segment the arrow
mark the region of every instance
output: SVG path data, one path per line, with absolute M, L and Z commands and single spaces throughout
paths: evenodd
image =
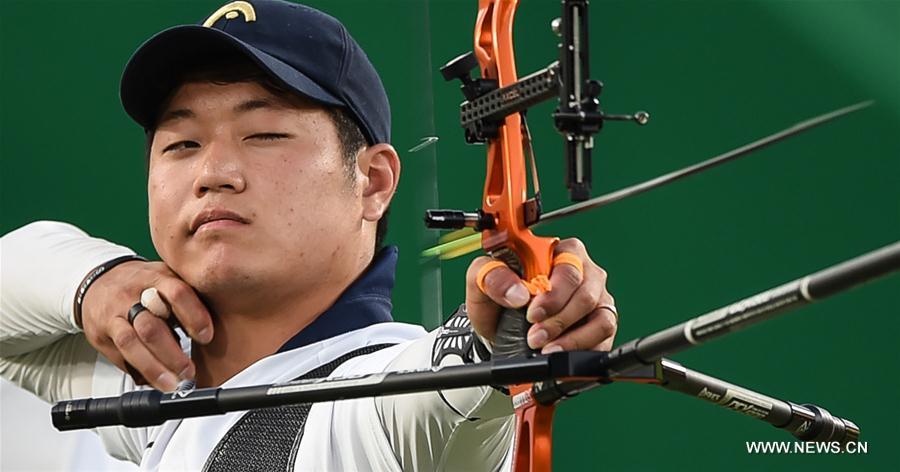
M 534 226 L 563 217 L 572 215 L 588 210 L 601 207 L 632 196 L 637 195 L 745 156 L 753 152 L 826 123 L 868 107 L 875 103 L 871 100 L 867 100 L 801 121 L 785 129 L 704 161 L 657 177 L 644 182 L 620 189 L 601 196 L 545 213 Z M 438 257 L 442 259 L 452 259 L 478 250 L 481 246 L 481 234 L 467 228 L 449 234 L 445 237 L 448 241 L 425 250 L 420 255 L 425 258 Z

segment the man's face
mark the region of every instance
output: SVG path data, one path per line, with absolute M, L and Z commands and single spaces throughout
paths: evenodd
M 187 83 L 179 88 L 163 112 L 152 143 L 148 185 L 151 235 L 155 246 L 163 260 L 188 283 L 209 297 L 227 296 L 237 289 L 286 287 L 297 291 L 340 278 L 340 257 L 344 252 L 357 257 L 363 224 L 361 199 L 346 170 L 334 124 L 325 109 L 305 102 L 277 97 L 258 84 L 244 82 L 231 84 Z

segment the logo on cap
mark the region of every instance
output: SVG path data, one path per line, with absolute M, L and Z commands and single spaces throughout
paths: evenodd
M 213 24 L 224 16 L 225 18 L 230 20 L 238 18 L 242 13 L 247 23 L 256 21 L 256 14 L 252 5 L 245 1 L 234 1 L 223 6 L 217 10 L 204 21 L 203 26 L 206 27 L 212 27 Z

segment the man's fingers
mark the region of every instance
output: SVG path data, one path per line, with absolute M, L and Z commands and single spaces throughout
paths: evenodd
M 179 279 L 172 277 L 166 277 L 154 285 L 165 302 L 169 303 L 180 324 L 190 337 L 203 344 L 210 342 L 213 336 L 213 327 L 211 317 L 205 306 L 191 287 Z
M 480 288 L 482 293 L 499 305 L 511 308 L 520 308 L 529 302 L 531 295 L 516 273 L 505 265 L 489 258 L 482 264 L 478 264 L 476 272 L 476 287 L 479 274 L 482 280 Z M 487 272 L 483 272 L 488 264 Z
M 558 351 L 587 350 L 595 350 L 606 351 L 610 350 L 617 330 L 616 317 L 608 310 L 604 308 L 597 308 L 588 315 L 586 322 L 572 329 L 543 347 L 542 353 L 547 354 Z
M 162 390 L 174 390 L 180 377 L 186 379 L 194 378 L 196 369 L 189 357 L 182 352 L 179 342 L 172 334 L 167 323 L 162 319 L 174 314 L 186 333 L 199 343 L 207 343 L 212 339 L 213 327 L 209 312 L 192 288 L 162 262 L 142 262 L 134 261 L 116 266 L 95 282 L 87 292 L 83 301 L 83 328 L 87 341 L 114 364 L 131 375 L 138 384 L 148 383 Z M 140 312 L 129 323 L 128 316 L 129 308 L 139 301 L 148 310 Z
M 537 349 L 544 347 L 547 343 L 554 340 L 564 332 L 594 310 L 604 299 L 612 300 L 603 290 L 603 285 L 584 284 L 577 289 L 560 312 L 532 326 L 528 333 L 528 343 L 532 348 Z
M 473 327 L 478 334 L 489 339 L 494 337 L 499 314 L 503 307 L 518 308 L 528 305 L 527 320 L 533 323 L 527 334 L 528 345 L 534 349 L 541 349 L 545 352 L 557 350 L 592 349 L 610 349 L 617 329 L 617 321 L 613 313 L 601 305 L 614 305 L 613 299 L 606 289 L 607 273 L 591 260 L 582 242 L 576 239 L 568 239 L 559 242 L 554 250 L 554 264 L 549 277 L 551 290 L 538 294 L 532 299 L 525 285 L 517 274 L 501 263 L 488 257 L 477 258 L 470 264 L 467 279 L 466 307 Z
M 580 286 L 586 283 L 601 284 L 605 286 L 606 278 L 606 273 L 591 260 L 584 245 L 579 239 L 569 238 L 559 242 L 554 249 L 554 257 L 558 258 L 563 255 L 578 260 L 571 263 L 554 259 L 554 265 L 551 270 L 550 279 L 552 290 L 540 294 L 535 297 L 528 309 L 527 316 L 528 322 L 537 323 L 549 316 L 560 312 Z M 580 267 L 576 267 L 574 263 L 579 263 Z
M 491 341 L 495 335 L 499 315 L 502 307 L 516 308 L 525 305 L 530 300 L 530 294 L 517 275 L 509 268 L 488 257 L 483 256 L 475 259 L 469 267 L 466 278 L 466 307 L 469 318 L 475 331 Z
M 124 358 L 115 346 L 111 338 L 107 338 L 105 342 L 96 344 L 94 344 L 95 348 L 114 365 L 118 367 L 121 371 L 126 371 L 126 363 Z
M 173 335 L 170 327 L 153 313 L 138 314 L 134 321 L 133 326 L 140 340 L 169 371 L 176 373 L 179 379 L 193 379 L 195 374 L 195 368 L 189 357 L 183 351 Z
M 163 391 L 174 391 L 177 386 L 178 380 L 175 374 L 168 370 L 143 344 L 134 328 L 123 318 L 117 318 L 111 321 L 110 330 L 111 339 L 126 361 L 132 366 L 153 386 Z M 148 316 L 151 314 L 140 314 L 139 316 Z

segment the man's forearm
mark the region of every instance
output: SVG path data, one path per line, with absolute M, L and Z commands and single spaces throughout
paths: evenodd
M 0 357 L 17 356 L 45 346 L 68 334 L 78 333 L 79 329 L 73 319 L 73 303 L 78 285 L 87 273 L 97 266 L 118 256 L 134 254 L 130 249 L 88 235 L 77 227 L 62 222 L 40 221 L 26 225 L 3 236 L 0 240 L 0 260 L 3 264 L 0 273 Z
M 25 226 L 0 237 L 0 260 L 2 264 L 0 284 L 0 376 L 48 402 L 92 396 L 110 396 L 135 388 L 129 378 L 102 359 L 80 331 L 73 318 L 73 301 L 80 282 L 95 267 L 119 256 L 133 254 L 132 250 L 88 235 L 77 227 L 61 222 L 40 221 Z M 146 440 L 146 429 L 130 431 L 121 428 L 105 428 L 100 434 L 106 448 L 113 456 L 137 463 Z

